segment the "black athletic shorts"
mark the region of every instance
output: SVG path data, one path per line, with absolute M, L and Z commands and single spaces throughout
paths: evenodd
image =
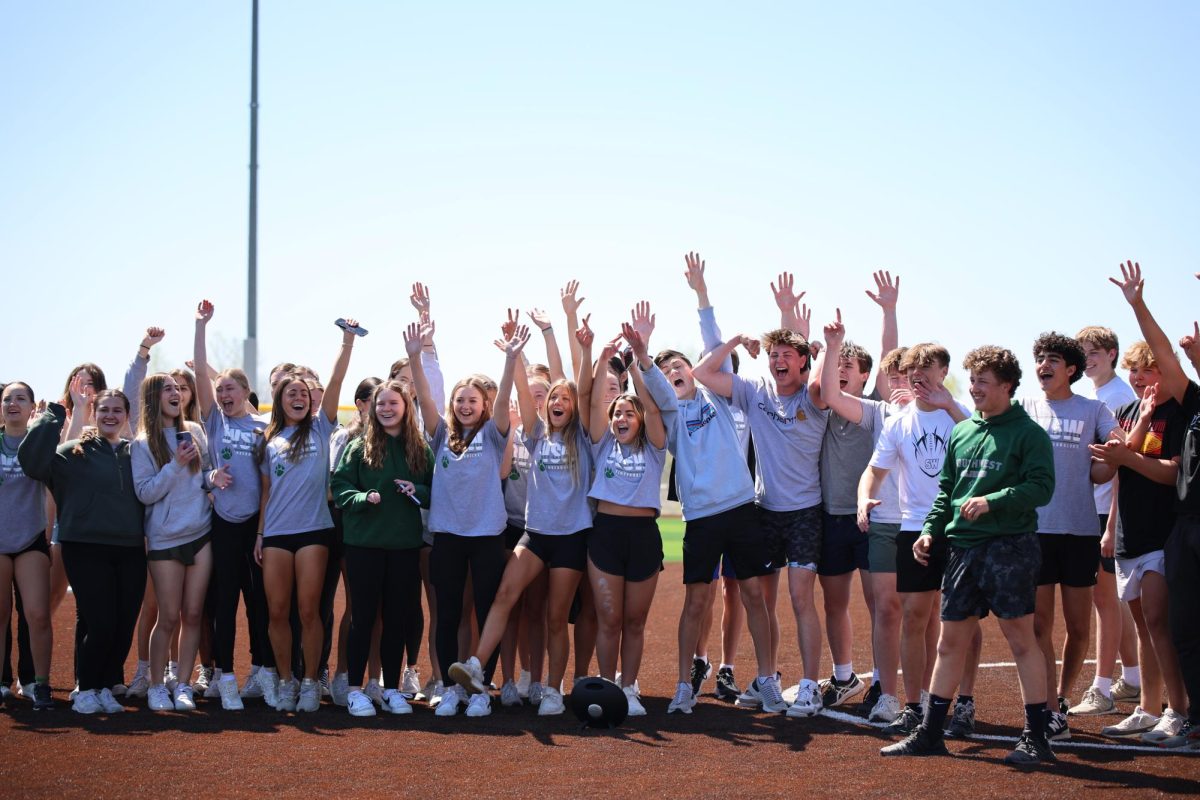
M 505 549 L 511 551 L 519 544 L 526 531 L 523 527 L 515 525 L 509 521 L 503 533 Z
M 962 621 L 972 617 L 984 618 L 990 612 L 1002 619 L 1014 619 L 1034 613 L 1036 604 L 1037 580 L 1041 566 L 1041 549 L 1036 532 L 994 537 L 970 548 L 951 546 L 942 588 L 941 619 L 945 621 Z
M 1100 537 L 1092 535 L 1052 534 L 1038 534 L 1042 560 L 1038 586 L 1060 584 L 1066 587 L 1079 588 L 1096 586 L 1100 555 Z
M 896 536 L 896 589 L 898 593 L 916 593 L 940 590 L 947 562 L 949 545 L 945 536 L 933 538 L 927 565 L 922 565 L 917 562 L 913 554 L 913 545 L 921 535 L 921 531 L 900 531 Z
M 49 544 L 46 539 L 43 529 L 37 533 L 29 543 L 18 551 L 10 553 L 0 553 L 0 555 L 5 555 L 15 560 L 17 558 L 29 552 L 39 552 L 45 554 L 49 559 Z
M 759 507 L 760 522 L 768 544 L 773 569 L 788 567 L 801 567 L 815 570 L 821 559 L 822 529 L 822 505 L 817 505 L 809 508 L 791 511 L 772 511 Z
M 713 515 L 687 521 L 683 541 L 683 580 L 684 584 L 699 583 L 711 583 L 723 554 L 727 563 L 732 565 L 732 574 L 743 580 L 772 572 L 772 557 L 755 505 L 751 502 Z
M 608 574 L 622 577 L 631 582 L 647 580 L 663 569 L 663 553 L 661 537 L 654 517 L 630 517 L 597 513 L 593 521 L 593 526 L 587 538 L 587 551 L 589 559 L 599 570 Z
M 286 550 L 294 554 L 305 547 L 316 545 L 322 546 L 329 549 L 334 532 L 332 528 L 322 530 L 280 535 L 264 536 L 262 544 L 263 548 L 274 548 Z
M 821 559 L 818 565 L 818 574 L 825 576 L 839 576 L 858 570 L 869 570 L 868 550 L 869 542 L 868 535 L 858 530 L 856 514 L 838 515 L 823 514 L 823 530 L 821 552 Z
M 586 568 L 588 536 L 590 528 L 570 534 L 560 535 L 543 534 L 531 531 L 525 532 L 515 546 L 525 548 L 538 557 L 549 569 L 564 568 L 582 572 Z

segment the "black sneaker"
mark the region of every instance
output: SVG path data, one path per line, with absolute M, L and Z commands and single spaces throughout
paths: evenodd
M 973 700 L 962 702 L 956 702 L 952 717 L 944 735 L 948 738 L 964 739 L 973 736 L 975 728 L 975 704 Z
M 894 721 L 883 729 L 884 733 L 891 735 L 908 735 L 917 730 L 922 721 L 921 714 L 906 705 Z
M 1066 715 L 1068 712 L 1070 705 L 1068 701 L 1065 697 L 1060 696 L 1056 699 L 1058 700 L 1058 705 L 1059 713 Z
M 1015 749 L 1004 758 L 1004 763 L 1014 765 L 1029 765 L 1043 762 L 1049 763 L 1058 761 L 1051 749 L 1048 741 L 1044 739 L 1037 740 L 1028 733 L 1023 733 L 1016 745 Z
M 731 702 L 736 701 L 741 692 L 735 681 L 733 669 L 730 667 L 721 667 L 718 671 L 716 682 L 716 689 L 715 693 L 718 699 Z
M 691 684 L 693 692 L 693 696 L 699 697 L 702 685 L 712 674 L 712 666 L 710 661 L 706 658 L 694 658 L 691 670 Z
M 949 755 L 942 737 L 933 732 L 922 727 L 918 727 L 903 740 L 897 743 L 881 748 L 880 752 L 881 756 L 918 756 Z
M 850 678 L 844 682 L 832 677 L 826 681 L 821 681 L 822 701 L 823 707 L 831 708 L 845 703 L 865 690 L 865 684 L 856 674 L 852 674 Z
M 1057 712 L 1051 712 L 1049 720 L 1046 727 L 1046 734 L 1048 739 L 1054 741 L 1064 741 L 1071 739 L 1071 734 L 1068 723 L 1068 719 L 1065 714 Z
M 33 708 L 35 711 L 54 710 L 55 704 L 52 698 L 50 684 L 42 683 L 35 683 L 33 693 Z
M 858 706 L 857 713 L 864 716 L 868 716 L 878 702 L 882 694 L 881 685 L 879 681 L 874 681 Z

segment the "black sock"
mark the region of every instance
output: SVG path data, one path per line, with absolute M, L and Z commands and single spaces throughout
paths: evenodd
M 957 698 L 957 704 L 962 704 L 966 703 L 973 702 L 973 695 L 969 695 L 959 694 Z
M 919 702 L 915 703 L 906 703 L 907 708 L 911 709 L 919 715 L 917 716 L 921 716 L 923 712 L 922 708 L 922 704 Z
M 1025 704 L 1025 732 L 1035 739 L 1046 740 L 1046 725 L 1050 713 L 1043 703 Z
M 929 694 L 929 703 L 924 716 L 923 725 L 928 731 L 941 735 L 950 706 L 951 700 L 934 694 Z

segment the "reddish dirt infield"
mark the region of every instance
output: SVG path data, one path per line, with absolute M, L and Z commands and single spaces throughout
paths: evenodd
M 141 700 L 125 714 L 111 718 L 74 715 L 65 699 L 69 690 L 74 607 L 70 595 L 56 616 L 54 687 L 59 710 L 35 714 L 24 700 L 0 713 L 0 732 L 8 752 L 0 769 L 0 797 L 304 796 L 317 797 L 397 795 L 455 797 L 705 796 L 986 797 L 1076 797 L 1095 791 L 1101 796 L 1200 795 L 1200 756 L 1085 746 L 1059 746 L 1057 766 L 1021 771 L 1000 764 L 1012 742 L 987 740 L 948 744 L 954 758 L 883 759 L 877 749 L 891 740 L 861 722 L 826 717 L 799 720 L 736 709 L 706 695 L 691 716 L 664 713 L 675 683 L 676 625 L 683 596 L 678 563 L 663 573 L 651 617 L 640 684 L 649 714 L 611 732 L 583 731 L 573 717 L 539 718 L 534 708 L 496 709 L 491 717 L 439 719 L 420 703 L 412 716 L 356 719 L 326 701 L 316 715 L 283 715 L 251 700 L 243 713 L 227 713 L 208 701 L 194 714 L 150 713 Z M 980 734 L 1016 737 L 1022 711 L 1013 667 L 982 668 L 976 690 Z M 794 622 L 784 594 L 780 604 L 783 639 L 780 667 L 787 683 L 795 683 L 799 669 Z M 860 672 L 870 669 L 867 612 L 858 596 L 854 605 L 855 663 Z M 1074 721 L 1072 744 L 1114 744 L 1095 733 L 1120 718 L 1110 715 Z M 1012 661 L 995 624 L 985 623 L 984 664 Z M 748 633 L 737 664 L 740 682 L 754 674 Z M 244 637 L 239 638 L 239 668 L 244 668 Z M 1087 665 L 1076 697 L 1092 673 Z M 831 672 L 826 652 L 822 675 Z

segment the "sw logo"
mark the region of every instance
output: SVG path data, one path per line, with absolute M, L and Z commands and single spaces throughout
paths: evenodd
M 927 431 L 913 443 L 914 456 L 922 473 L 929 477 L 934 478 L 939 476 L 948 440 L 937 431 Z

